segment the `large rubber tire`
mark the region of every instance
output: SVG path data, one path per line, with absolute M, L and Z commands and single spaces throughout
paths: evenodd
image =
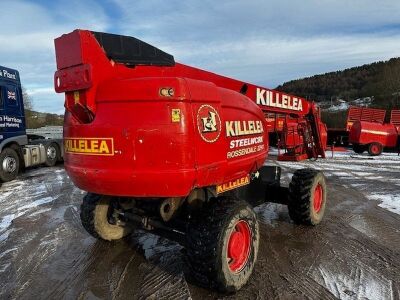
M 61 154 L 60 151 L 59 147 L 56 143 L 52 142 L 45 146 L 46 152 L 46 158 L 45 165 L 49 167 L 51 167 L 55 165 L 60 159 Z
M 381 154 L 383 150 L 383 148 L 382 144 L 375 142 L 368 145 L 368 151 L 369 155 L 373 156 L 377 156 Z
M 257 259 L 259 243 L 259 225 L 255 214 L 252 208 L 246 202 L 237 200 L 229 197 L 218 197 L 201 209 L 200 213 L 189 220 L 187 235 L 187 254 L 189 266 L 194 279 L 202 286 L 214 288 L 222 292 L 234 292 L 238 290 L 247 283 L 252 272 Z
M 3 182 L 7 182 L 13 180 L 17 177 L 20 166 L 20 162 L 19 157 L 17 153 L 14 149 L 10 148 L 4 148 L 2 152 L 0 154 L 0 180 Z
M 297 224 L 312 225 L 316 225 L 320 223 L 323 217 L 326 208 L 327 196 L 327 191 L 325 178 L 321 171 L 310 169 L 300 169 L 295 172 L 289 187 L 288 208 L 291 219 Z
M 355 144 L 353 144 L 353 151 L 358 154 L 362 154 L 366 149 L 365 145 Z
M 117 240 L 123 238 L 131 232 L 131 228 L 127 226 L 122 226 L 111 224 L 109 222 L 109 213 L 110 213 L 112 197 L 89 193 L 87 193 L 83 199 L 83 203 L 81 205 L 81 211 L 80 215 L 82 224 L 86 231 L 94 237 L 109 241 L 113 240 Z

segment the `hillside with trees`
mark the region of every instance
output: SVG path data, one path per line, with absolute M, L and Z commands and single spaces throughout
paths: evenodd
M 26 128 L 34 129 L 46 126 L 63 126 L 63 115 L 54 114 L 52 113 L 38 112 L 33 109 L 33 99 L 28 94 L 23 87 L 23 98 L 25 113 Z
M 334 72 L 312 76 L 307 78 L 294 80 L 284 83 L 275 89 L 297 95 L 322 103 L 345 103 L 354 104 L 363 103 L 363 98 L 368 100 L 366 106 L 380 108 L 388 110 L 400 108 L 400 58 L 392 58 L 392 59 Z M 325 110 L 322 117 L 329 127 L 340 127 L 345 118 L 346 110 Z

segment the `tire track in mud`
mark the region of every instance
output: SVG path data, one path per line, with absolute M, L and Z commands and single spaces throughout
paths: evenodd
M 294 233 L 286 238 L 283 248 L 272 252 L 279 253 L 287 251 L 288 257 L 286 258 L 292 266 L 288 275 L 281 274 L 290 283 L 300 281 L 299 288 L 293 296 L 280 292 L 281 286 L 276 279 L 268 281 L 273 283 L 273 292 L 268 294 L 270 298 L 297 298 L 300 294 L 306 298 L 317 299 L 334 298 L 353 299 L 370 296 L 374 299 L 399 299 L 399 288 L 398 283 L 400 278 L 399 233 L 395 226 L 399 224 L 399 218 L 395 215 L 377 207 L 376 202 L 366 199 L 364 194 L 367 190 L 358 191 L 352 188 L 347 180 L 333 174 L 339 170 L 321 168 L 328 172 L 328 183 L 334 192 L 329 194 L 329 200 L 334 208 L 329 207 L 326 218 L 321 226 L 314 229 L 306 229 L 302 232 Z M 316 247 L 311 247 L 311 254 L 301 251 L 299 245 L 288 246 L 292 240 L 291 236 L 297 236 L 304 241 L 310 241 L 309 236 L 320 241 L 319 253 L 313 253 Z M 275 227 L 288 227 L 283 222 L 288 220 L 282 217 L 282 211 L 277 213 L 272 212 L 262 214 L 261 221 Z M 353 177 L 367 185 L 370 179 L 361 172 L 347 172 L 348 177 Z M 329 293 L 323 296 L 315 292 L 310 292 L 315 285 L 320 286 Z M 367 220 L 369 227 L 363 230 L 360 220 Z M 282 166 L 287 172 L 291 172 L 293 168 Z M 279 266 L 273 265 L 274 271 L 279 270 Z M 284 262 L 284 259 L 275 258 L 276 261 Z M 307 270 L 306 275 L 303 269 L 298 266 L 302 266 Z M 383 180 L 383 185 L 391 184 Z M 346 195 L 344 200 L 340 195 Z M 268 216 L 272 220 L 265 220 Z M 355 209 L 357 214 L 352 213 Z M 266 239 L 271 241 L 271 237 Z M 287 287 L 283 289 L 287 291 Z
M 85 298 L 89 296 L 104 298 L 113 298 L 120 287 L 121 277 L 124 273 L 127 264 L 135 258 L 135 253 L 126 251 L 129 250 L 124 241 L 111 242 L 99 241 L 89 236 L 83 229 L 81 225 L 78 210 L 78 204 L 74 206 L 70 204 L 62 209 L 63 212 L 55 215 L 63 215 L 62 220 L 67 222 L 70 227 L 69 235 L 63 237 L 66 243 L 71 243 L 66 247 L 61 247 L 51 263 L 52 267 L 49 271 L 52 275 L 51 278 L 54 282 L 51 289 L 45 294 L 47 298 L 51 299 L 68 298 Z M 76 202 L 80 203 L 81 199 L 81 193 L 77 190 L 76 195 L 78 199 Z
M 336 297 L 345 298 L 352 296 L 359 298 L 366 297 L 373 299 L 395 299 L 394 294 L 398 287 L 396 282 L 400 276 L 399 271 L 399 254 L 392 251 L 383 246 L 372 241 L 365 236 L 361 235 L 354 229 L 342 223 L 331 223 L 328 229 L 336 235 L 335 248 L 331 249 L 325 249 L 324 255 L 316 260 L 308 272 L 313 276 L 315 280 L 332 292 Z M 342 232 L 346 233 L 346 238 L 343 239 Z
M 2 294 L 7 295 L 7 297 L 19 299 L 29 299 L 32 294 L 31 286 L 37 277 L 43 264 L 46 262 L 47 258 L 53 256 L 56 250 L 56 245 L 50 242 L 42 243 L 43 241 L 52 239 L 52 236 L 63 232 L 62 226 L 52 233 L 48 232 L 42 236 L 38 234 L 30 234 L 21 236 L 20 240 L 16 244 L 16 250 L 10 258 L 11 265 L 2 275 L 1 277 L 7 278 L 8 285 L 2 287 Z M 19 229 L 15 235 L 18 235 L 22 232 Z
M 343 218 L 343 223 L 347 223 L 353 228 L 365 235 L 372 240 L 383 245 L 388 248 L 395 251 L 399 249 L 400 243 L 400 229 L 394 227 L 390 224 L 379 219 L 374 216 L 364 215 L 351 215 L 346 218 Z
M 152 234 L 139 231 L 133 238 L 135 244 L 139 245 L 144 253 L 146 262 L 139 265 L 139 271 L 143 274 L 139 291 L 138 299 L 192 299 L 191 294 L 183 272 L 184 266 L 184 258 L 181 252 L 182 247 L 174 242 Z
M 96 240 L 88 236 L 81 226 L 78 208 L 82 197 L 82 192 L 71 185 L 64 171 L 60 170 L 53 180 L 47 181 L 45 176 L 28 176 L 26 181 L 15 181 L 10 185 L 17 187 L 18 199 L 25 199 L 29 192 L 27 186 L 35 186 L 35 193 L 31 193 L 35 197 L 54 196 L 51 202 L 45 204 L 46 211 L 40 211 L 39 219 L 32 218 L 32 210 L 13 220 L 12 229 L 16 231 L 10 238 L 0 245 L 2 252 L 0 265 L 9 270 L 0 274 L 0 298 L 37 299 L 83 298 L 92 297 L 122 299 L 137 297 L 146 298 L 153 295 L 157 298 L 171 298 L 190 299 L 190 292 L 182 271 L 181 256 L 176 260 L 175 250 L 179 253 L 176 245 L 172 243 L 168 245 L 162 242 L 149 248 L 143 239 L 144 233 L 139 234 L 133 246 L 123 241 L 109 243 Z M 137 247 L 142 247 L 143 252 L 155 252 L 146 258 L 137 255 Z M 20 205 L 9 201 L 8 209 L 18 209 Z M 165 252 L 169 246 L 171 250 L 166 257 Z M 164 284 L 159 286 L 161 280 Z
M 260 257 L 257 263 L 253 274 L 248 284 L 235 295 L 227 298 L 232 299 L 336 299 L 327 289 L 316 282 L 313 277 L 309 276 L 306 272 L 308 270 L 307 265 L 312 263 L 308 260 L 301 262 L 299 258 L 304 257 L 306 249 L 302 251 L 297 250 L 304 242 L 295 240 L 287 241 L 287 234 L 294 230 L 301 234 L 302 230 L 296 229 L 292 224 L 286 223 L 281 223 L 279 228 L 272 228 L 270 225 L 260 224 L 261 233 L 262 235 L 259 255 Z M 283 233 L 279 230 L 284 227 Z
M 367 296 L 371 298 L 400 299 L 400 255 L 399 216 L 377 206 L 375 201 L 367 200 L 364 194 L 379 188 L 387 189 L 390 183 L 383 179 L 376 182 L 374 186 L 368 187 L 370 180 L 362 174 L 373 171 L 348 170 L 321 162 L 322 169 L 333 176 L 327 177 L 330 190 L 326 217 L 320 226 L 313 228 L 293 225 L 289 219 L 286 207 L 276 204 L 266 204 L 256 209 L 260 222 L 261 236 L 259 258 L 249 283 L 235 295 L 222 295 L 187 282 L 185 276 L 185 262 L 180 245 L 141 231 L 124 240 L 112 243 L 93 240 L 81 227 L 78 208 L 82 197 L 81 191 L 73 187 L 63 171 L 52 181 L 54 174 L 42 177 L 33 183 L 34 177 L 28 177 L 25 185 L 12 183 L 8 188 L 14 189 L 20 198 L 27 197 L 24 190 L 29 184 L 44 184 L 45 189 L 37 191 L 36 197 L 54 197 L 53 201 L 15 219 L 10 226 L 10 235 L 0 246 L 0 269 L 10 263 L 0 275 L 0 299 L 58 299 L 62 298 L 73 299 L 190 299 L 334 299 L 338 297 L 345 299 L 355 299 Z M 11 201 L 3 209 L 15 209 L 17 204 Z M 365 188 L 351 187 L 351 183 L 363 183 Z M 284 166 L 288 174 L 301 164 L 292 167 Z M 334 172 L 348 172 L 346 177 L 336 176 Z M 319 163 L 306 163 L 319 169 Z M 382 174 L 387 179 L 394 174 Z M 358 176 L 351 182 L 348 178 Z
M 44 205 L 45 209 L 37 211 L 31 209 L 29 213 L 21 213 L 18 218 L 13 219 L 12 226 L 15 233 L 1 245 L 5 247 L 10 243 L 13 243 L 15 250 L 12 255 L 7 256 L 7 260 L 12 264 L 13 268 L 2 274 L 4 277 L 13 278 L 9 282 L 8 286 L 2 286 L 2 295 L 8 295 L 13 298 L 24 299 L 40 298 L 57 288 L 57 281 L 48 277 L 48 265 L 54 263 L 58 268 L 54 271 L 50 271 L 49 273 L 55 273 L 61 269 L 65 276 L 71 268 L 71 265 L 63 266 L 62 261 L 63 255 L 59 253 L 60 248 L 60 244 L 68 244 L 68 241 L 76 236 L 73 229 L 70 228 L 71 223 L 65 222 L 63 215 L 68 208 L 72 206 L 62 207 L 68 197 L 61 191 L 71 190 L 71 184 L 67 179 L 63 170 L 56 170 L 56 176 L 44 183 L 42 177 L 33 177 L 22 183 L 17 181 L 15 183 L 22 187 L 38 184 L 42 184 L 42 188 L 36 189 L 38 192 L 32 193 L 32 196 L 39 197 L 53 195 L 54 199 Z M 15 198 L 25 199 L 25 194 L 29 194 L 30 189 L 20 188 Z M 77 191 L 73 187 L 73 196 Z M 34 215 L 40 217 L 32 219 Z M 62 258 L 53 259 L 58 256 Z M 79 259 L 74 262 L 80 262 Z M 41 279 L 47 277 L 47 280 Z M 69 202 L 73 202 L 72 198 Z
M 399 236 L 396 229 L 390 225 L 391 218 L 384 217 L 392 214 L 378 208 L 357 191 L 336 185 L 336 192 L 333 200 L 340 203 L 340 194 L 349 197 L 357 196 L 351 201 L 354 203 L 366 201 L 368 206 L 361 204 L 362 209 L 358 211 L 356 215 L 351 211 L 342 209 L 336 210 L 332 208 L 332 216 L 325 220 L 327 227 L 325 235 L 334 235 L 326 240 L 334 242 L 334 248 L 327 252 L 327 258 L 309 270 L 318 282 L 326 286 L 335 296 L 350 299 L 364 297 L 371 297 L 371 299 L 398 299 L 398 284 L 400 276 Z M 365 216 L 381 216 L 381 218 L 374 217 L 369 223 L 369 228 L 365 230 L 360 230 L 360 226 L 355 226 L 355 220 L 361 217 L 361 213 Z M 373 230 L 381 234 L 373 235 Z

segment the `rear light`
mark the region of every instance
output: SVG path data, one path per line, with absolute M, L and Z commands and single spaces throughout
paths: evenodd
M 56 71 L 54 78 L 54 83 L 56 92 L 59 93 L 65 92 L 65 107 L 80 123 L 90 123 L 94 118 L 93 112 L 89 109 L 87 101 L 87 90 L 92 87 L 91 65 L 86 64 L 67 68 Z
M 167 97 L 173 97 L 175 92 L 174 93 L 174 89 L 170 87 L 162 87 L 164 88 L 160 88 L 159 92 L 160 96 Z
M 89 89 L 92 85 L 91 70 L 91 66 L 87 64 L 81 65 L 59 70 L 55 72 L 54 81 L 55 89 L 57 93 L 73 91 L 85 89 Z

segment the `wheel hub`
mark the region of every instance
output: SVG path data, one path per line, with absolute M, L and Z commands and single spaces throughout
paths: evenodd
M 321 209 L 323 201 L 323 189 L 321 185 L 319 184 L 318 184 L 315 189 L 314 192 L 314 196 L 313 207 L 315 212 L 318 213 Z
M 379 149 L 377 145 L 374 145 L 370 148 L 372 148 L 371 151 L 373 154 L 377 154 L 379 151 Z
M 56 158 L 56 149 L 53 147 L 51 146 L 47 148 L 47 157 L 53 160 L 54 159 Z
M 249 256 L 250 251 L 251 237 L 250 230 L 249 226 L 247 222 L 241 219 L 235 226 L 229 238 L 227 255 L 228 260 L 229 268 L 232 272 L 237 272 L 241 271 L 246 264 Z
M 8 156 L 3 160 L 2 167 L 5 172 L 11 173 L 15 172 L 17 164 L 15 158 Z

